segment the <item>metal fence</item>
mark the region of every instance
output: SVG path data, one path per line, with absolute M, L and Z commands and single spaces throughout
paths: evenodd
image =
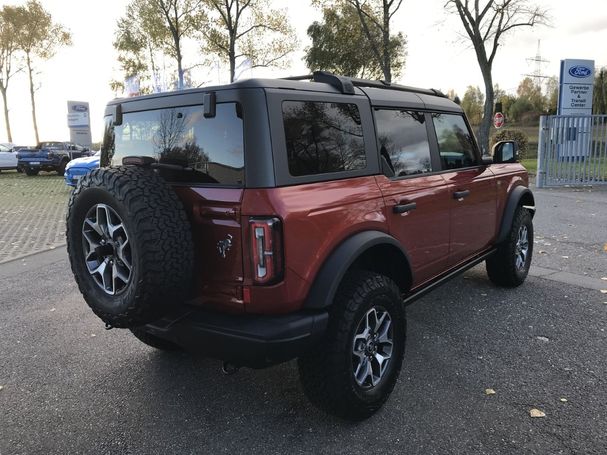
M 536 187 L 573 185 L 574 186 L 607 184 L 607 116 L 541 116 L 538 146 L 538 163 Z

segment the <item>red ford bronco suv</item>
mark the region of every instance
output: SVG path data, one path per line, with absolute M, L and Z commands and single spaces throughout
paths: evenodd
M 307 77 L 271 80 L 249 79 L 228 85 L 116 100 L 107 105 L 101 167 L 82 178 L 70 199 L 67 220 L 67 245 L 73 273 L 86 302 L 108 327 L 129 328 L 142 342 L 160 349 L 186 349 L 223 360 L 225 365 L 259 368 L 297 358 L 303 389 L 311 401 L 324 410 L 347 419 L 364 419 L 379 409 L 391 393 L 400 372 L 405 346 L 405 305 L 456 275 L 484 260 L 490 280 L 501 286 L 518 286 L 526 279 L 532 255 L 534 202 L 525 169 L 517 162 L 517 145 L 509 141 L 495 145 L 492 157 L 482 157 L 462 109 L 437 91 L 355 79 L 319 72 Z

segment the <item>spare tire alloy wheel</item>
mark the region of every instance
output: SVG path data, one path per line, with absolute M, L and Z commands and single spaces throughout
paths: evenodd
M 106 204 L 97 204 L 92 206 L 86 215 L 82 228 L 83 250 L 86 264 L 88 271 L 99 287 L 109 295 L 115 295 L 124 291 L 129 284 L 132 274 L 132 255 L 128 234 L 123 221 L 113 208 Z
M 72 194 L 68 205 L 66 239 L 71 268 L 84 299 L 93 311 L 109 326 L 124 328 L 140 327 L 161 317 L 184 301 L 190 292 L 193 270 L 193 244 L 189 220 L 181 202 L 171 187 L 152 170 L 130 166 L 126 167 L 96 169 L 84 176 Z
M 357 384 L 364 389 L 369 389 L 379 384 L 388 368 L 392 354 L 393 340 L 392 320 L 387 310 L 382 307 L 378 306 L 372 308 L 367 312 L 359 323 L 353 341 L 353 373 Z

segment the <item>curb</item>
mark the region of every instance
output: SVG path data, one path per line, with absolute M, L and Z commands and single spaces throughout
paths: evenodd
M 0 260 L 0 265 L 8 264 L 12 262 L 28 258 L 28 257 L 61 248 L 66 246 L 66 243 L 61 243 L 44 249 L 38 250 L 33 251 L 17 257 L 1 261 Z

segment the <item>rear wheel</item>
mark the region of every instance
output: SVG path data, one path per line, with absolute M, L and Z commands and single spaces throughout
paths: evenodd
M 511 287 L 515 287 L 521 285 L 525 280 L 529 271 L 532 257 L 533 247 L 533 226 L 531 214 L 527 209 L 519 206 L 513 220 L 511 229 L 506 240 L 499 246 L 497 252 L 486 260 L 486 270 L 491 281 L 498 286 Z
M 348 274 L 339 288 L 332 308 L 326 336 L 314 351 L 298 360 L 300 376 L 305 393 L 313 404 L 329 413 L 350 420 L 361 420 L 370 416 L 380 408 L 392 392 L 400 371 L 403 359 L 405 342 L 405 314 L 399 289 L 394 282 L 385 276 L 363 271 L 356 271 Z
M 35 176 L 39 174 L 39 170 L 30 168 L 25 168 L 25 174 L 28 176 Z

